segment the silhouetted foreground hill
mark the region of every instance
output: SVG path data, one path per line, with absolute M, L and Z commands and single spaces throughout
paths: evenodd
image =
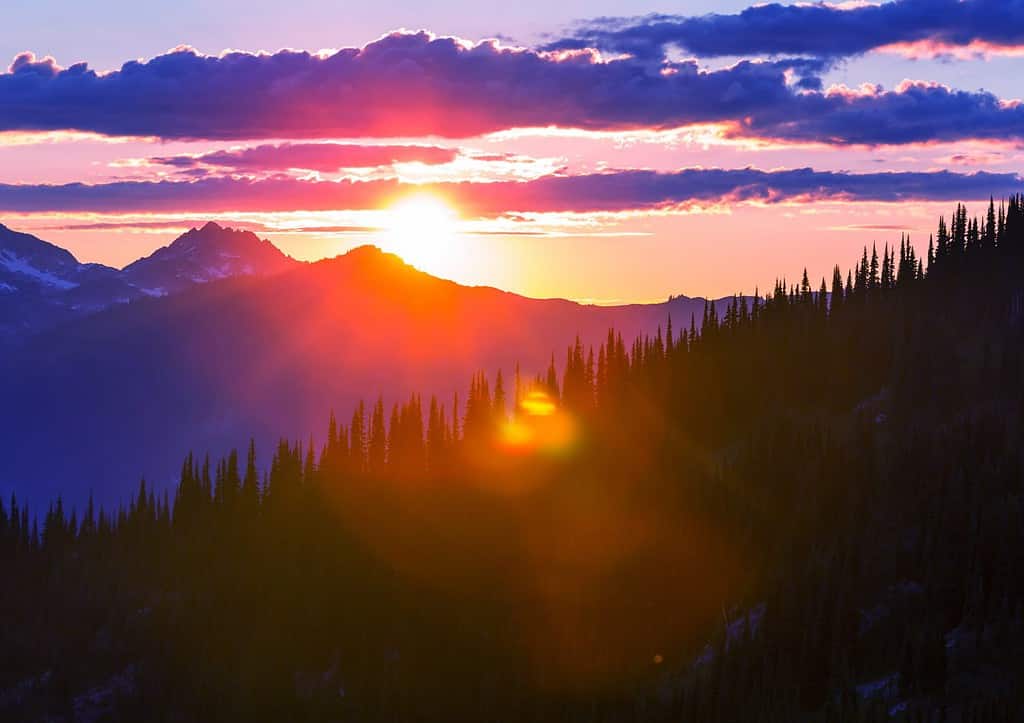
M 608 333 L 591 350 L 573 342 L 563 364 L 509 375 L 473 374 L 458 413 L 435 397 L 412 393 L 396 405 L 360 404 L 331 416 L 320 444 L 281 440 L 264 466 L 252 446 L 222 458 L 185 455 L 172 495 L 141 484 L 125 505 L 70 512 L 59 500 L 37 519 L 17 501 L 0 504 L 0 655 L 0 714 L 17 721 L 512 721 L 749 723 L 786 722 L 1010 723 L 1024 719 L 1024 210 L 1020 197 L 979 224 L 960 207 L 920 256 L 906 243 L 865 254 L 845 278 L 839 269 L 814 292 L 809 281 L 709 314 L 701 328 L 634 339 Z M 211 320 L 210 339 L 254 313 L 272 329 L 289 328 L 315 352 L 329 344 L 291 316 L 339 318 L 328 289 L 359 288 L 364 277 L 432 299 L 448 321 L 476 318 L 466 305 L 497 315 L 495 292 L 463 290 L 411 272 L 382 254 L 364 250 L 297 275 L 205 287 L 201 294 L 216 295 L 228 321 Z M 380 319 L 381 344 L 426 311 L 392 292 L 359 298 L 358 317 Z M 237 289 L 265 285 L 298 295 L 293 308 L 266 310 Z M 157 319 L 120 309 L 111 328 Z M 58 466 L 57 454 L 36 455 L 41 474 Z M 262 338 L 244 349 L 271 348 L 275 340 Z M 179 304 L 155 304 L 173 320 Z M 453 340 L 439 330 L 432 338 L 443 348 Z M 377 337 L 362 330 L 358 340 L 369 347 Z
M 226 254 L 236 256 L 227 241 L 245 241 L 250 265 L 256 248 L 268 256 L 258 268 L 285 272 L 195 284 L 165 298 L 141 297 L 32 337 L 1 363 L 0 395 L 8 402 L 0 428 L 14 452 L 0 459 L 0 490 L 40 503 L 60 494 L 80 508 L 90 490 L 101 500 L 114 503 L 132 491 L 142 475 L 161 488 L 176 474 L 180 449 L 195 448 L 218 454 L 254 436 L 264 450 L 281 434 L 302 438 L 320 430 L 329 409 L 348 409 L 359 399 L 399 399 L 416 390 L 450 399 L 476 369 L 546 369 L 554 352 L 561 363 L 567 345 L 578 334 L 588 345 L 600 341 L 612 326 L 627 335 L 653 334 L 672 317 L 679 326 L 702 318 L 705 300 L 678 297 L 665 304 L 597 307 L 561 300 L 535 300 L 485 287 L 466 287 L 430 276 L 373 247 L 362 247 L 336 259 L 297 265 L 251 235 L 206 226 L 124 270 L 163 289 Z M 218 240 L 213 255 L 193 253 L 195 242 L 215 230 Z M 45 453 L 54 465 L 43 471 L 36 460 Z

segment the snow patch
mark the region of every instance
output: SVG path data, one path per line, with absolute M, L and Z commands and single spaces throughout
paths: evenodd
M 60 278 L 48 272 L 36 268 L 25 259 L 14 255 L 9 250 L 0 251 L 0 265 L 12 272 L 28 276 L 46 285 L 64 290 L 75 288 L 78 284 Z
M 217 266 L 212 266 L 204 268 L 200 272 L 188 278 L 195 283 L 205 283 L 209 281 L 224 279 L 239 275 L 255 275 L 255 271 L 251 264 L 247 264 L 239 268 L 234 264 L 229 261 Z M 228 258 L 237 258 L 239 257 L 229 255 Z

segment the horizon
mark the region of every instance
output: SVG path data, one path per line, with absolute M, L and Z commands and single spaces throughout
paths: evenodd
M 273 239 L 242 224 L 234 225 L 225 220 L 208 220 L 190 226 L 174 236 L 163 239 L 154 249 L 142 256 L 130 260 L 122 266 L 109 266 L 114 270 L 123 271 L 136 262 L 149 258 L 157 251 L 168 248 L 187 234 L 203 230 L 208 226 L 213 226 L 220 230 L 249 232 L 260 242 L 269 243 L 291 260 L 303 264 L 310 264 L 342 258 L 362 249 L 371 249 L 394 257 L 414 270 L 423 272 L 437 279 L 455 282 L 461 286 L 473 288 L 491 288 L 533 300 L 565 300 L 580 304 L 597 306 L 662 305 L 677 299 L 724 301 L 737 296 L 751 298 L 756 294 L 766 296 L 771 285 L 756 285 L 750 293 L 744 292 L 718 296 L 689 293 L 685 290 L 668 294 L 661 298 L 639 299 L 608 299 L 574 298 L 563 296 L 532 296 L 510 289 L 486 283 L 475 283 L 471 280 L 461 280 L 425 269 L 405 257 L 399 252 L 373 241 L 368 241 L 347 246 L 334 255 L 308 259 L 297 258 L 290 255 L 274 243 Z M 95 263 L 80 258 L 71 251 L 45 238 L 37 236 L 39 240 L 49 243 L 72 254 L 78 262 L 84 264 Z M 0 227 L 16 233 L 29 233 L 5 224 L 0 219 Z M 775 282 L 788 280 L 784 275 L 776 275 Z

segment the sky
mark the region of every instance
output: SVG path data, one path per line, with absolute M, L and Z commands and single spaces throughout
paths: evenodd
M 427 271 L 465 283 L 491 285 L 532 296 L 557 296 L 602 303 L 664 300 L 670 294 L 715 296 L 764 290 L 778 278 L 831 277 L 832 265 L 850 266 L 865 244 L 898 244 L 905 233 L 922 252 L 938 218 L 963 201 L 974 213 L 1020 188 L 1024 117 L 1017 80 L 1024 69 L 1024 0 L 917 0 L 749 5 L 742 2 L 524 1 L 486 11 L 463 0 L 346 4 L 325 0 L 182 0 L 173 4 L 102 0 L 88 4 L 7 0 L 0 58 L 0 223 L 61 244 L 82 260 L 122 267 L 208 219 L 253 230 L 297 258 L 315 260 L 370 242 L 397 252 Z

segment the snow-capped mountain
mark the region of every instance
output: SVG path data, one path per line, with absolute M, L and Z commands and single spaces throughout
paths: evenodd
M 135 293 L 116 269 L 96 264 L 81 264 L 70 252 L 29 234 L 16 232 L 0 224 L 0 344 L 48 327 L 72 316 L 104 308 L 115 300 L 129 300 Z
M 267 241 L 261 240 L 251 232 L 234 230 L 209 223 L 199 229 L 192 229 L 167 246 L 121 270 L 93 263 L 81 263 L 68 251 L 30 234 L 18 232 L 0 224 L 0 344 L 12 342 L 62 322 L 145 297 L 174 294 L 192 285 L 242 275 L 265 275 L 275 273 L 297 263 Z
M 14 231 L 0 224 L 0 292 L 8 294 L 29 289 L 35 290 L 64 291 L 74 288 L 81 283 L 80 275 L 83 267 L 70 252 L 31 235 Z
M 212 221 L 199 228 L 188 231 L 169 245 L 159 249 L 152 254 L 127 266 L 123 272 L 136 287 L 151 295 L 163 295 L 176 292 L 190 285 L 243 275 L 266 275 L 282 271 L 297 263 L 266 240 L 261 240 L 253 232 L 222 227 Z

